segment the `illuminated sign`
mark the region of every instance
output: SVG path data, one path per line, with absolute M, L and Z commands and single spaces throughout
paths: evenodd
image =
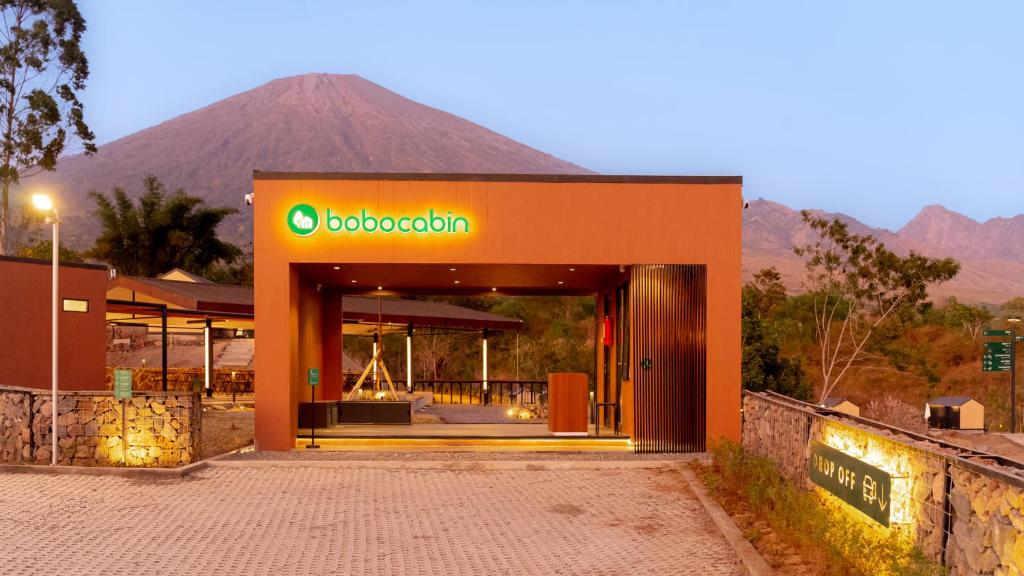
M 430 209 L 415 214 L 381 215 L 364 208 L 349 214 L 341 214 L 331 209 L 326 209 L 323 213 L 323 228 L 331 233 L 401 234 L 444 235 L 463 235 L 469 233 L 470 225 L 468 218 L 449 211 Z M 287 215 L 287 223 L 290 230 L 298 236 L 311 236 L 321 228 L 321 215 L 316 208 L 308 204 L 297 204 L 290 209 Z
M 891 509 L 891 492 L 892 476 L 887 472 L 820 442 L 812 441 L 809 465 L 810 478 L 816 484 L 884 526 L 889 526 Z
M 319 229 L 320 219 L 316 209 L 307 204 L 298 204 L 289 211 L 287 218 L 288 225 L 292 232 L 300 236 L 308 236 L 313 234 Z

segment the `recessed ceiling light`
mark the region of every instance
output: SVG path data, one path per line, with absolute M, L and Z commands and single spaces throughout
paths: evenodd
M 460 280 L 455 280 L 454 283 L 456 284 L 460 284 Z
M 565 283 L 562 281 L 558 281 L 559 286 L 560 285 L 562 285 Z
M 494 292 L 498 289 L 496 287 L 492 287 L 491 291 Z
M 378 286 L 377 289 L 379 290 L 383 290 L 383 287 L 382 286 Z
M 340 270 L 340 266 L 334 266 L 333 269 L 336 270 Z
M 454 272 L 454 271 L 458 270 L 454 267 L 450 267 L 452 268 L 449 268 L 449 270 Z
M 349 282 L 353 283 L 357 283 L 357 280 L 353 279 Z
M 570 273 L 571 272 L 575 272 L 575 268 L 569 268 Z

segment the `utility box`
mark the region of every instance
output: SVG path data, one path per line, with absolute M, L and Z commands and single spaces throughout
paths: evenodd
M 963 396 L 941 396 L 928 401 L 926 407 L 928 415 L 928 424 L 929 428 L 964 430 L 984 430 L 984 406 L 974 398 Z
M 583 373 L 548 373 L 548 427 L 551 434 L 558 436 L 586 436 L 588 432 L 588 409 L 589 400 L 587 375 Z

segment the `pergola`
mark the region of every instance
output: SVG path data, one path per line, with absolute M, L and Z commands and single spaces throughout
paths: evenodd
M 213 361 L 212 328 L 251 330 L 255 329 L 252 287 L 218 284 L 184 271 L 174 270 L 158 278 L 119 276 L 110 281 L 107 292 L 107 324 L 112 325 L 148 326 L 149 330 L 161 333 L 161 364 L 163 389 L 167 388 L 167 336 L 168 332 L 203 330 L 204 352 L 205 389 L 210 390 Z M 473 331 L 482 333 L 483 381 L 487 381 L 487 336 L 495 331 L 521 330 L 523 323 L 519 320 L 442 302 L 344 295 L 335 299 L 337 311 L 343 317 L 341 334 L 324 334 L 323 338 L 340 340 L 344 335 L 373 336 L 375 353 L 381 336 L 386 333 L 406 333 L 407 389 L 412 390 L 412 335 L 416 328 L 452 331 Z

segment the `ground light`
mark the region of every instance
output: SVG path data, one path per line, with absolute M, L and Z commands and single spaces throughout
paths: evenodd
M 482 345 L 482 381 L 483 401 L 485 404 L 489 404 L 488 367 L 488 332 L 485 327 L 483 332 Z
M 412 359 L 412 344 L 413 328 L 412 323 L 408 325 L 406 337 L 406 382 L 407 392 L 412 394 L 414 381 L 413 382 Z
M 51 369 L 51 409 L 51 465 L 57 465 L 57 450 L 58 446 L 57 435 L 58 413 L 58 379 L 59 349 L 58 335 L 59 267 L 59 221 L 57 209 L 49 195 L 43 194 L 33 194 L 31 198 L 33 206 L 41 212 L 47 213 L 46 222 L 52 224 L 52 332 Z

